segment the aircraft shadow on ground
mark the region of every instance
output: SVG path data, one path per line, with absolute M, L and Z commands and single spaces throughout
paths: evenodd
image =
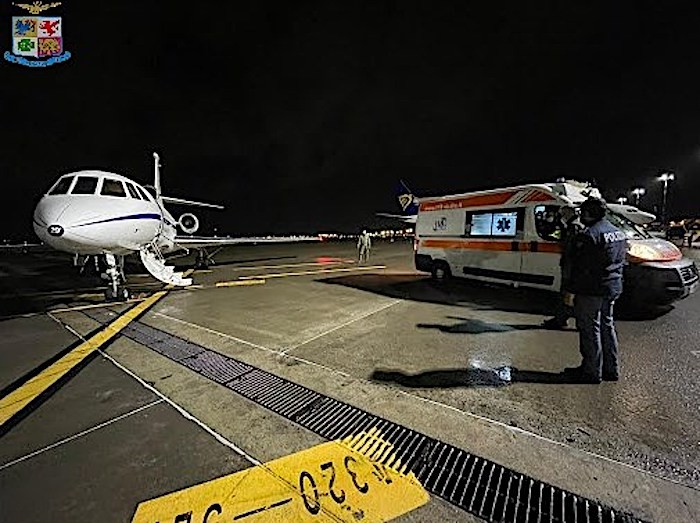
M 577 384 L 576 379 L 569 375 L 542 371 L 524 370 L 506 366 L 493 369 L 470 368 L 458 369 L 433 370 L 415 374 L 408 374 L 401 371 L 376 369 L 369 378 L 376 382 L 394 383 L 407 388 L 464 388 L 487 387 L 501 387 L 516 383 L 565 384 Z

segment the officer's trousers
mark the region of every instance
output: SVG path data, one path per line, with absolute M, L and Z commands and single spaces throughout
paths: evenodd
M 601 373 L 610 374 L 618 374 L 618 343 L 614 325 L 613 310 L 615 298 L 576 294 L 574 305 L 574 312 L 579 333 L 580 351 L 582 358 L 581 369 L 587 375 L 593 377 L 601 377 Z

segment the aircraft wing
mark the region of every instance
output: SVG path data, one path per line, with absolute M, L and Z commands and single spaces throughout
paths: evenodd
M 208 237 L 186 236 L 179 236 L 175 238 L 175 243 L 179 246 L 185 248 L 200 249 L 210 247 L 222 247 L 230 245 L 234 245 L 274 243 L 289 243 L 302 242 L 321 241 L 320 236 L 276 236 L 235 238 L 229 237 Z
M 33 243 L 23 242 L 25 243 L 13 244 L 0 244 L 0 249 L 10 250 L 33 249 L 44 246 L 42 243 Z
M 417 215 L 405 215 L 385 213 L 376 213 L 377 216 L 391 218 L 400 220 L 407 223 L 416 223 Z

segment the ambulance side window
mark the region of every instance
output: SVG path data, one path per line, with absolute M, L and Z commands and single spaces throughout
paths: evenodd
M 499 209 L 497 210 L 467 212 L 465 218 L 465 237 L 504 239 L 515 238 L 522 235 L 524 219 L 524 209 Z
M 555 205 L 539 205 L 534 207 L 534 212 L 535 226 L 538 236 L 543 239 L 550 241 L 557 241 L 561 240 L 563 234 L 561 221 L 558 214 L 559 206 Z

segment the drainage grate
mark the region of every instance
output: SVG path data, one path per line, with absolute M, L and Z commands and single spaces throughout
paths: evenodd
M 375 428 L 382 434 L 382 438 L 393 445 L 396 454 L 416 476 L 426 490 L 478 517 L 494 522 L 601 523 L 642 523 L 638 519 L 601 504 L 539 481 L 398 424 L 392 422 L 279 377 L 166 332 L 135 321 L 121 333 L 258 404 L 329 440 L 339 439 Z M 95 311 L 83 312 L 103 324 L 116 318 L 112 311 Z

